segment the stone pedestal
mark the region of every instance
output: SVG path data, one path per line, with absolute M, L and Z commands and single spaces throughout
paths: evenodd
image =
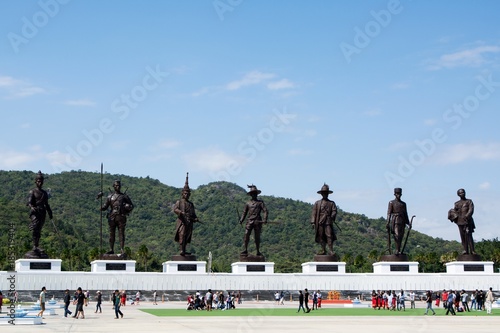
M 418 262 L 398 261 L 383 261 L 379 262 L 373 263 L 373 272 L 376 274 L 418 274 L 418 268 L 419 264 Z
M 177 260 L 173 261 L 168 261 L 163 263 L 163 273 L 167 273 L 172 274 L 172 273 L 187 274 L 202 274 L 206 273 L 206 261 L 196 261 L 188 260 L 180 261 Z
M 61 267 L 62 259 L 19 259 L 15 261 L 15 270 L 18 272 L 24 272 L 28 271 L 35 272 L 61 272 Z
M 135 260 L 96 260 L 91 262 L 91 272 L 95 273 L 98 272 L 114 272 L 118 273 L 123 272 L 135 272 L 135 268 L 136 262 Z
M 346 262 L 336 262 L 316 261 L 314 262 L 307 262 L 302 264 L 302 273 L 309 274 L 322 274 L 320 275 L 329 274 L 346 274 Z
M 231 264 L 232 269 L 232 273 L 237 274 L 274 274 L 274 262 L 243 262 L 239 261 L 241 262 L 236 262 Z
M 446 272 L 450 274 L 493 274 L 494 272 L 493 266 L 493 262 L 476 261 L 455 261 L 453 262 L 445 263 L 446 267 Z

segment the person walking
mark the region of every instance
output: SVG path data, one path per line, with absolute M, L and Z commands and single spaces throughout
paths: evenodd
M 456 313 L 454 309 L 455 298 L 456 296 L 455 294 L 451 289 L 448 294 L 447 303 L 447 310 L 445 314 L 447 315 L 451 312 L 452 315 L 456 315 Z
M 433 313 L 434 316 L 436 314 L 433 308 L 432 307 L 432 295 L 430 291 L 427 291 L 426 294 L 426 304 L 427 304 L 425 313 L 423 314 L 426 315 L 427 315 L 429 310 L 431 310 Z
M 82 319 L 85 319 L 83 305 L 84 307 L 85 297 L 81 287 L 78 287 L 77 291 L 76 300 L 73 302 L 76 304 L 76 308 L 75 312 L 76 312 L 75 316 L 72 317 L 79 320 L 80 314 Z
M 304 291 L 304 303 L 307 313 L 308 313 L 312 310 L 308 307 L 309 295 L 310 295 L 308 290 L 307 287 Z
M 71 317 L 72 313 L 69 309 L 70 301 L 70 299 L 71 297 L 69 293 L 69 289 L 66 289 L 65 292 L 63 300 L 64 302 L 64 317 L 67 317 L 68 313 Z
M 115 317 L 116 315 L 115 319 L 123 318 L 123 314 L 120 310 L 121 304 L 119 292 L 118 290 L 115 290 L 115 298 L 114 303 Z M 119 316 L 120 314 L 120 318 Z
M 306 312 L 306 311 L 304 307 L 304 296 L 301 289 L 300 291 L 299 289 L 299 307 L 297 313 L 301 312 L 300 311 L 301 308 L 305 314 Z
M 46 286 L 42 287 L 40 295 L 39 294 L 40 311 L 37 315 L 37 317 L 42 317 L 42 319 L 44 319 L 43 314 L 45 310 L 46 294 Z
M 102 304 L 102 295 L 100 291 L 97 291 L 96 300 L 96 307 L 95 312 L 96 314 L 99 309 L 99 313 L 102 313 L 101 302 Z

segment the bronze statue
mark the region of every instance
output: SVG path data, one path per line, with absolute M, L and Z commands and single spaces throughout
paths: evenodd
M 392 254 L 391 239 L 391 235 L 393 236 L 396 247 L 396 255 L 401 255 L 404 248 L 402 250 L 402 244 L 406 225 L 411 226 L 408 216 L 406 203 L 401 200 L 402 192 L 402 188 L 395 188 L 394 193 L 395 199 L 389 202 L 388 207 L 387 218 L 387 222 L 386 226 L 388 233 L 388 250 L 389 254 Z
M 267 223 L 268 215 L 268 211 L 263 201 L 257 198 L 257 195 L 262 192 L 254 185 L 246 185 L 251 190 L 246 194 L 251 196 L 251 200 L 247 202 L 244 208 L 243 213 L 240 219 L 239 223 L 242 224 L 248 216 L 245 228 L 244 241 L 244 251 L 240 253 L 243 257 L 248 255 L 248 245 L 250 237 L 253 229 L 254 233 L 254 236 L 257 256 L 263 256 L 260 250 L 260 237 L 263 223 Z M 261 213 L 264 215 L 262 219 Z
M 337 207 L 334 201 L 328 199 L 329 194 L 333 193 L 325 183 L 317 193 L 322 195 L 322 199 L 314 203 L 311 218 L 311 223 L 315 231 L 315 242 L 321 244 L 321 250 L 317 255 L 326 255 L 326 245 L 328 244 L 329 255 L 334 257 L 333 243 L 337 238 L 332 224 L 335 223 L 337 212 Z
M 181 195 L 181 199 L 177 201 L 174 205 L 173 211 L 178 217 L 176 222 L 176 226 L 175 241 L 179 243 L 180 249 L 180 255 L 183 256 L 189 255 L 192 253 L 187 252 L 186 249 L 187 244 L 191 243 L 192 234 L 193 230 L 193 224 L 200 221 L 196 215 L 194 205 L 189 199 L 191 192 L 188 182 L 188 173 L 187 173 L 184 187 Z
M 134 208 L 132 201 L 127 194 L 121 192 L 121 180 L 115 180 L 113 186 L 115 192 L 107 196 L 105 204 L 101 207 L 101 211 L 110 209 L 107 214 L 110 234 L 109 240 L 110 250 L 105 254 L 114 254 L 115 233 L 118 227 L 121 255 L 125 253 L 124 249 L 125 247 L 125 230 L 127 219 L 127 217 Z
M 452 222 L 456 223 L 459 229 L 463 250 L 462 254 L 471 254 L 475 255 L 473 235 L 471 234 L 474 232 L 475 226 L 474 220 L 472 216 L 474 212 L 474 205 L 472 200 L 466 198 L 466 193 L 464 189 L 458 189 L 457 194 L 460 198 L 460 200 L 454 203 L 454 208 L 448 212 L 448 219 Z
M 36 188 L 30 190 L 27 204 L 30 208 L 29 216 L 31 221 L 29 227 L 32 232 L 33 250 L 26 255 L 32 257 L 47 257 L 39 247 L 42 228 L 45 222 L 46 216 L 48 213 L 49 219 L 53 218 L 52 210 L 48 202 L 49 195 L 42 187 L 44 183 L 44 175 L 39 171 L 36 176 L 35 180 Z

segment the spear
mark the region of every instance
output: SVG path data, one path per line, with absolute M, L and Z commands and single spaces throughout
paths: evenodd
M 100 191 L 98 194 L 96 199 L 100 199 L 100 208 L 99 206 L 100 214 L 100 249 L 99 256 L 101 256 L 103 252 L 103 248 L 102 250 L 103 244 L 103 238 L 102 234 L 103 222 L 103 213 L 102 209 L 103 203 L 103 194 L 104 196 L 103 189 L 103 163 L 101 163 L 100 185 Z
M 101 208 L 102 208 L 103 204 L 103 195 L 101 195 L 100 199 L 100 253 L 99 255 L 101 256 L 103 252 L 103 237 L 102 233 L 103 225 L 103 212 Z M 101 161 L 101 171 L 100 186 L 100 190 L 102 194 L 103 192 L 103 164 Z

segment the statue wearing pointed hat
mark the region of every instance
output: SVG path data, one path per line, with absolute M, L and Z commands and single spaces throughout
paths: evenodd
M 315 242 L 321 244 L 321 250 L 317 255 L 327 255 L 326 245 L 328 245 L 328 255 L 333 256 L 335 255 L 333 248 L 333 242 L 337 239 L 333 225 L 335 223 L 337 212 L 337 207 L 334 201 L 328 199 L 329 194 L 333 193 L 325 183 L 317 193 L 322 195 L 322 199 L 314 203 L 311 218 L 311 223 L 315 230 Z
M 176 231 L 174 240 L 179 243 L 180 251 L 180 255 L 184 256 L 192 254 L 186 251 L 187 244 L 191 243 L 192 234 L 193 230 L 193 225 L 195 222 L 199 222 L 197 215 L 196 217 L 195 209 L 194 205 L 189 199 L 191 192 L 188 182 L 188 173 L 187 173 L 184 187 L 182 191 L 181 198 L 174 204 L 173 211 L 178 217 L 176 221 Z
M 268 215 L 268 211 L 263 201 L 257 198 L 257 195 L 261 193 L 254 184 L 246 186 L 250 189 L 247 194 L 252 198 L 246 204 L 239 222 L 241 225 L 246 220 L 244 239 L 244 251 L 240 254 L 243 256 L 248 256 L 248 246 L 252 229 L 254 232 L 254 236 L 257 256 L 263 256 L 260 250 L 260 237 L 263 223 L 267 223 Z

